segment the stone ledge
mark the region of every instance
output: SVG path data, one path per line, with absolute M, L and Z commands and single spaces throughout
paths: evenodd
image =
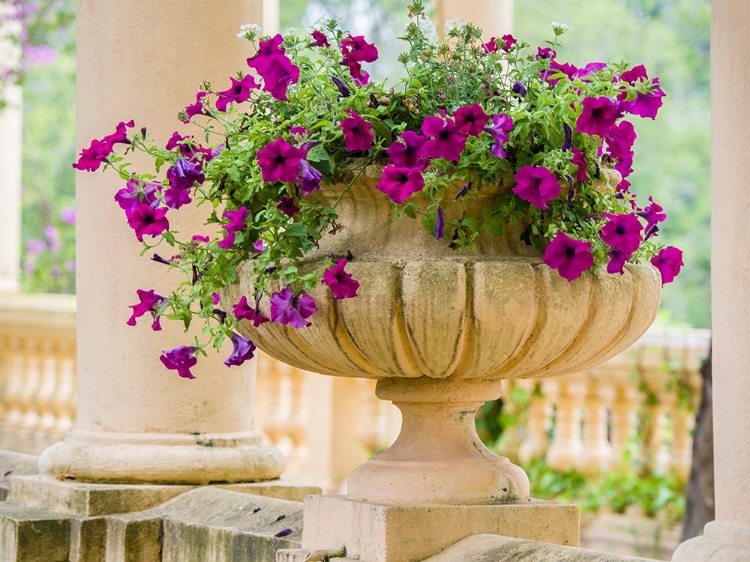
M 608 553 L 531 541 L 487 534 L 480 534 L 462 540 L 436 555 L 423 561 L 426 562 L 462 562 L 480 560 L 484 562 L 527 561 L 540 562 L 657 562 L 650 559 Z
M 577 546 L 579 538 L 579 511 L 577 506 L 532 500 L 527 502 L 495 505 L 457 505 L 415 504 L 401 505 L 355 501 L 343 496 L 317 496 L 305 498 L 305 525 L 302 548 L 307 551 L 346 549 L 346 556 L 368 562 L 411 562 L 432 556 L 464 538 L 481 533 L 490 533 L 536 541 Z
M 33 475 L 38 473 L 38 457 L 31 455 L 7 451 L 0 451 L 0 501 L 4 501 L 7 497 L 9 490 L 9 477 L 17 475 Z
M 154 507 L 196 488 L 220 488 L 242 493 L 293 501 L 302 501 L 306 495 L 320 494 L 320 487 L 301 485 L 278 479 L 269 481 L 253 483 L 227 484 L 203 487 L 187 485 L 119 484 L 102 484 L 71 481 L 61 481 L 48 477 L 36 475 L 25 475 L 10 477 L 10 490 L 6 501 L 14 504 L 85 516 L 92 516 L 143 511 Z

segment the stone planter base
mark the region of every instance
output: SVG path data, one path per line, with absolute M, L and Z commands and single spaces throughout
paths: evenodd
M 337 552 L 345 548 L 346 556 L 364 562 L 409 562 L 428 558 L 464 538 L 479 533 L 489 533 L 568 546 L 579 546 L 579 511 L 577 506 L 532 500 L 512 504 L 488 505 L 387 504 L 356 501 L 343 496 L 315 496 L 306 498 L 305 505 L 302 549 L 307 552 L 293 551 L 280 552 L 276 560 L 296 560 L 316 551 Z

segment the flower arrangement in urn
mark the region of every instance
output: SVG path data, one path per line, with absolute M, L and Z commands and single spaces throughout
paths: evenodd
M 338 203 L 362 178 L 375 176 L 370 189 L 405 221 L 419 220 L 434 240 L 459 255 L 474 251 L 483 236 L 511 236 L 571 284 L 589 269 L 622 276 L 626 263 L 651 262 L 661 273 L 662 284 L 671 282 L 682 267 L 682 251 L 659 242 L 659 225 L 667 216 L 651 197 L 645 205 L 630 191 L 635 131 L 629 118 L 655 118 L 665 94 L 644 67 L 592 62 L 581 69 L 558 58 L 558 39 L 568 27 L 551 22 L 551 42 L 535 49 L 509 35 L 482 40 L 481 30 L 467 22 L 449 21 L 444 42 L 439 42 L 419 0 L 409 7 L 410 22 L 402 39 L 409 48 L 399 56 L 407 76 L 394 84 L 371 81 L 367 69 L 379 59 L 376 45 L 340 29 L 334 20 L 323 21 L 307 34 L 264 36 L 259 26 L 244 25 L 239 34 L 258 49 L 241 72 L 220 85 L 204 84 L 177 118 L 195 127 L 195 135 L 175 134 L 161 147 L 132 121 L 119 123 L 114 133 L 93 141 L 73 166 L 80 170 L 115 169 L 124 184 L 114 197 L 135 235 L 158 265 L 183 271 L 187 280 L 165 297 L 165 288 L 140 288 L 128 324 L 135 325 L 143 316 L 159 331 L 162 317 L 183 322 L 187 328 L 196 314 L 208 324 L 201 337 L 162 354 L 161 363 L 188 379 L 200 353 L 230 337 L 235 347 L 225 364 L 238 365 L 253 356 L 255 344 L 237 332 L 237 323 L 244 320 L 257 328 L 268 321 L 303 330 L 316 320 L 317 303 L 311 293 L 325 284 L 333 300 L 357 298 L 361 287 L 347 268 L 359 258 L 351 250 L 311 263 L 304 258 L 321 247 L 321 242 L 353 227 L 339 220 Z M 183 235 L 170 228 L 170 217 L 184 206 L 204 203 L 207 224 L 216 226 L 215 236 Z M 251 263 L 251 289 L 233 303 L 219 297 L 224 287 L 236 283 L 238 266 Z M 131 173 L 127 156 L 141 150 L 154 159 L 154 172 Z

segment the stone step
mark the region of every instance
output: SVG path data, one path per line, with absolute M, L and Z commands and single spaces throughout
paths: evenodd
M 0 559 L 4 562 L 69 562 L 72 546 L 71 541 L 72 517 L 68 515 L 32 508 L 17 506 L 3 501 L 0 505 Z

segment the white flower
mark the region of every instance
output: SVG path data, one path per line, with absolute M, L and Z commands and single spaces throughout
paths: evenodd
M 436 28 L 432 22 L 429 18 L 417 18 L 417 25 L 425 39 L 432 44 L 437 44 L 439 40 Z
M 453 29 L 461 29 L 467 25 L 466 21 L 460 18 L 454 18 L 446 21 L 444 29 L 446 34 L 450 33 Z
M 560 35 L 563 33 L 572 29 L 568 24 L 552 21 L 548 23 L 548 27 L 552 28 L 556 35 Z
M 294 35 L 297 33 L 298 29 L 299 28 L 291 27 L 287 27 L 284 34 L 286 36 L 290 35 Z
M 263 31 L 262 26 L 255 24 L 244 24 L 240 26 L 240 31 L 237 35 L 237 37 L 243 38 L 249 33 L 258 36 L 262 35 Z

